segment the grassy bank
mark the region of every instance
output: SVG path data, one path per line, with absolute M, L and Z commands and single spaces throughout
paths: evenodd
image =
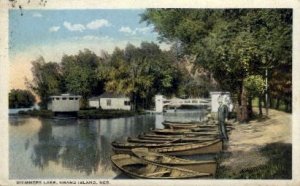
M 77 118 L 82 119 L 106 119 L 111 118 L 128 117 L 133 116 L 137 114 L 142 114 L 142 112 L 138 112 L 122 110 L 102 110 L 95 109 L 91 110 L 82 110 L 78 111 L 77 115 Z M 53 112 L 49 110 L 30 110 L 28 111 L 20 111 L 19 114 L 25 116 L 38 117 L 47 118 L 51 118 L 55 116 L 54 112 Z M 75 116 L 76 118 L 76 115 L 74 115 Z
M 233 171 L 223 166 L 218 168 L 216 178 L 221 179 L 292 179 L 292 145 L 284 143 L 271 143 L 260 149 L 260 153 L 264 156 L 268 158 L 266 164 L 255 167 L 249 168 L 245 167 L 245 168 L 238 172 Z M 228 158 L 224 155 L 220 157 L 219 162 L 223 161 L 223 159 Z
M 92 110 L 80 110 L 78 113 L 78 118 L 83 119 L 106 119 L 111 118 L 128 117 L 133 116 L 140 113 L 138 113 L 133 111 L 119 110 L 101 110 L 96 109 Z
M 21 111 L 17 114 L 19 114 L 25 116 L 39 117 L 46 118 L 50 118 L 54 116 L 54 113 L 52 111 L 48 110 L 37 110 L 33 109 L 35 110 Z

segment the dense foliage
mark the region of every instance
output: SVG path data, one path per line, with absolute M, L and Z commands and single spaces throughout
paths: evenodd
M 292 61 L 292 9 L 188 9 L 148 9 L 142 16 L 142 20 L 154 25 L 156 30 L 160 35 L 160 40 L 175 41 L 180 41 L 181 47 L 187 55 L 196 56 L 196 62 L 195 67 L 201 67 L 211 71 L 223 90 L 228 90 L 234 93 L 237 98 L 237 110 L 240 122 L 248 120 L 247 107 L 247 91 L 244 85 L 244 80 L 251 75 L 264 75 L 264 68 L 270 68 L 272 72 L 290 73 Z M 291 75 L 286 75 L 284 81 L 289 83 L 281 83 L 277 82 L 279 87 L 286 85 L 288 94 L 291 94 Z M 287 66 L 288 69 L 281 68 L 282 65 Z M 281 95 L 280 91 L 276 92 Z M 275 79 L 270 79 L 271 82 Z
M 104 51 L 100 57 L 91 51 L 86 49 L 75 55 L 64 55 L 59 63 L 50 62 L 46 63 L 42 57 L 32 62 L 33 81 L 29 82 L 27 79 L 28 86 L 41 98 L 41 104 L 42 108 L 46 108 L 48 99 L 50 95 L 65 93 L 79 94 L 83 96 L 83 106 L 87 106 L 87 99 L 92 96 L 101 95 L 104 91 L 124 94 L 130 97 L 136 109 L 141 108 L 148 108 L 154 105 L 153 98 L 155 94 L 162 94 L 168 96 L 178 95 L 177 96 L 185 95 L 189 92 L 182 91 L 191 77 L 188 72 L 185 71 L 183 66 L 178 65 L 177 59 L 171 51 L 162 51 L 156 43 L 142 42 L 139 47 L 129 44 L 123 49 L 116 48 L 111 55 Z
M 16 89 L 12 89 L 9 94 L 9 108 L 25 108 L 32 107 L 34 105 L 35 101 L 35 97 L 30 91 L 26 90 Z

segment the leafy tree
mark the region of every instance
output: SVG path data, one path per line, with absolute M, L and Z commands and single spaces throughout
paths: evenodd
M 211 71 L 223 90 L 229 90 L 237 95 L 238 107 L 237 106 L 238 118 L 241 122 L 247 121 L 248 117 L 247 106 L 247 93 L 245 88 L 244 81 L 249 75 L 261 75 L 264 71 L 259 67 L 277 66 L 281 63 L 291 63 L 291 47 L 292 11 L 288 9 L 235 9 L 215 10 L 211 9 L 207 10 L 187 9 L 148 9 L 142 16 L 141 20 L 154 25 L 156 30 L 160 35 L 159 39 L 174 42 L 179 40 L 181 45 L 185 53 L 196 57 L 196 65 Z M 283 57 L 282 52 L 288 56 L 287 58 Z
M 40 97 L 41 102 L 40 104 L 41 108 L 46 109 L 49 96 L 61 93 L 62 81 L 62 79 L 60 67 L 57 63 L 51 62 L 46 63 L 43 57 L 41 57 L 32 62 L 32 66 L 31 70 L 32 72 L 33 78 L 31 82 L 27 79 L 26 78 L 26 83 L 29 88 Z
M 9 108 L 27 108 L 33 106 L 36 100 L 34 95 L 28 90 L 15 89 L 11 89 L 9 95 Z
M 248 95 L 248 108 L 249 116 L 251 117 L 253 112 L 252 109 L 252 101 L 253 97 L 257 96 L 260 98 L 259 100 L 263 99 L 261 98 L 265 90 L 265 83 L 262 77 L 263 76 L 257 75 L 251 75 L 244 79 L 244 82 L 243 82 Z M 260 103 L 259 104 L 259 114 L 262 115 L 262 107 Z
M 100 61 L 99 57 L 94 53 L 87 49 L 83 51 L 79 51 L 78 55 L 64 55 L 61 61 L 61 65 L 63 77 L 64 82 L 63 82 L 65 90 L 70 93 L 82 95 L 85 102 L 89 96 L 99 94 L 103 92 L 103 82 L 97 79 L 96 73 L 96 69 L 98 68 Z
M 131 97 L 136 107 L 142 106 L 143 107 L 148 107 L 151 105 L 153 96 L 158 93 L 166 95 L 174 94 L 179 86 L 180 72 L 174 62 L 174 56 L 169 52 L 161 51 L 159 47 L 155 43 L 142 42 L 140 47 L 136 47 L 129 43 L 124 50 L 116 48 L 111 56 L 105 64 L 100 66 L 99 75 L 102 78 L 106 77 L 107 81 L 105 87 L 106 91 L 123 93 Z

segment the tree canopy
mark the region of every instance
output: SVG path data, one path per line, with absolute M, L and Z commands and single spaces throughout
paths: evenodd
M 9 108 L 27 108 L 33 106 L 36 100 L 34 95 L 28 90 L 14 89 L 12 89 L 9 94 Z
M 154 25 L 155 29 L 159 34 L 161 40 L 173 41 L 180 41 L 181 46 L 184 50 L 185 54 L 191 55 L 196 57 L 196 62 L 195 67 L 200 66 L 212 72 L 223 90 L 229 90 L 237 95 L 239 104 L 242 108 L 241 112 L 246 112 L 246 103 L 242 98 L 246 96 L 246 91 L 243 83 L 245 78 L 251 75 L 262 75 L 264 71 L 262 67 L 271 67 L 280 71 L 279 66 L 282 64 L 292 64 L 292 41 L 292 9 L 148 9 L 142 16 L 141 20 Z M 241 121 L 247 120 L 247 114 L 243 113 L 244 118 L 240 118 Z

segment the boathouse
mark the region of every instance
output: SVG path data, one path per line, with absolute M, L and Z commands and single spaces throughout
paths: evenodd
M 79 111 L 80 107 L 80 102 L 81 96 L 77 95 L 66 94 L 62 94 L 60 95 L 50 96 L 50 99 L 48 103 L 48 110 L 52 110 L 54 112 L 75 112 Z
M 101 95 L 96 97 L 93 97 L 88 100 L 89 101 L 89 105 L 90 107 L 99 108 L 106 110 L 131 110 L 131 107 L 130 98 L 122 94 L 112 93 L 106 92 Z

